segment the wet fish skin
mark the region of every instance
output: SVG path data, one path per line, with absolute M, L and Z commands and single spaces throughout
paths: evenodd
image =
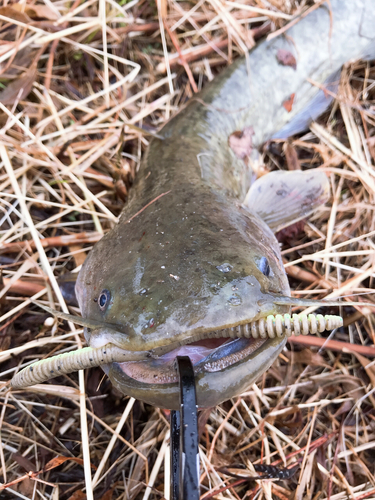
M 309 105 L 319 90 L 307 82 L 308 77 L 321 85 L 347 61 L 374 52 L 374 35 L 367 26 L 375 25 L 375 2 L 371 0 L 331 0 L 333 25 L 326 7 L 319 8 L 287 32 L 294 44 L 281 37 L 261 44 L 249 54 L 249 60 L 239 59 L 210 84 L 160 131 L 165 140 L 152 139 L 144 158 L 129 200 L 121 216 L 119 224 L 96 245 L 88 257 L 79 275 L 76 291 L 83 317 L 118 325 L 118 334 L 101 329 L 86 332 L 86 341 L 94 347 L 109 341 L 129 350 L 145 350 L 190 338 L 195 335 L 243 324 L 267 315 L 288 312 L 290 307 L 274 303 L 275 294 L 290 296 L 290 291 L 277 243 L 272 231 L 257 214 L 250 198 L 245 209 L 241 204 L 251 184 L 251 170 L 229 147 L 228 136 L 249 126 L 254 128 L 252 160 L 256 157 L 258 147 L 289 124 L 289 133 L 307 125 L 316 110 Z M 241 362 L 214 373 L 197 374 L 197 393 L 199 406 L 212 406 L 245 390 L 277 358 L 285 340 L 266 340 L 261 348 Z M 179 387 L 174 383 L 145 384 L 127 377 L 118 364 L 103 367 L 115 385 L 123 392 L 160 407 L 177 408 Z M 280 48 L 297 52 L 297 69 L 278 65 L 276 55 Z M 110 290 L 111 302 L 104 312 L 99 309 L 97 300 L 102 290 Z M 285 209 L 274 202 L 274 224 L 285 222 Z M 259 270 L 259 260 L 266 256 L 271 274 L 267 277 Z M 294 93 L 293 109 L 288 113 L 282 105 Z M 289 203 L 298 211 L 298 204 L 294 197 Z M 230 265 L 226 273 L 219 269 L 225 263 Z M 320 103 L 319 112 L 325 107 Z M 263 198 L 269 203 L 269 195 Z

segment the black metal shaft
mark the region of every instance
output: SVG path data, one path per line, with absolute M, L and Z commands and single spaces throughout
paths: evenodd
M 193 367 L 189 357 L 185 356 L 177 357 L 177 367 L 180 380 L 180 411 L 171 411 L 171 496 L 172 500 L 199 500 L 199 462 L 198 441 L 197 410 L 195 384 Z
M 170 436 L 171 434 L 170 443 L 170 456 L 171 464 L 170 468 L 171 472 L 171 489 L 170 493 L 171 497 L 171 500 L 180 500 L 180 489 L 179 485 L 180 477 L 180 466 L 181 468 L 180 459 L 180 411 L 171 410 L 170 431 Z

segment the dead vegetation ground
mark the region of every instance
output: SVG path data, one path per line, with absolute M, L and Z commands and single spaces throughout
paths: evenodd
M 288 0 L 201 0 L 193 2 L 134 0 L 3 1 L 0 11 L 0 233 L 2 281 L 0 293 L 0 478 L 8 487 L 0 492 L 0 498 L 47 499 L 162 499 L 169 474 L 165 457 L 168 441 L 168 414 L 118 394 L 97 368 L 79 377 L 76 373 L 24 391 L 11 391 L 7 382 L 15 372 L 31 361 L 84 345 L 82 330 L 71 331 L 66 323 L 58 323 L 29 301 L 38 298 L 55 307 L 66 307 L 59 286 L 69 294 L 69 273 L 77 270 L 93 244 L 112 227 L 123 206 L 150 136 L 196 92 L 227 64 L 253 46 L 255 40 L 288 25 L 293 16 L 315 6 L 311 2 Z M 369 308 L 341 307 L 346 326 L 335 334 L 336 351 L 291 344 L 271 369 L 247 393 L 201 415 L 202 498 L 248 499 L 252 498 L 361 499 L 375 497 L 374 458 L 375 434 L 375 369 L 371 358 L 348 351 L 349 343 L 365 346 L 365 354 L 371 355 L 375 337 L 375 322 Z M 375 67 L 366 61 L 345 67 L 335 105 L 308 133 L 287 143 L 275 144 L 265 158 L 266 168 L 305 168 L 323 165 L 330 177 L 333 195 L 329 203 L 308 220 L 283 231 L 279 237 L 294 296 L 315 298 L 358 295 L 357 300 L 370 300 L 375 278 L 374 241 L 375 158 L 374 109 Z M 274 464 L 283 467 L 300 464 L 293 478 L 279 482 L 250 480 L 252 463 Z M 231 477 L 218 469 L 230 466 L 239 477 Z M 320 347 L 327 339 L 317 338 Z

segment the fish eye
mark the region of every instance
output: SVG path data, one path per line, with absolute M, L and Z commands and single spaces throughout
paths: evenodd
M 111 296 L 110 292 L 106 289 L 105 289 L 103 290 L 102 290 L 98 298 L 98 303 L 100 310 L 104 312 L 108 306 L 111 298 Z
M 261 257 L 258 264 L 258 268 L 262 273 L 264 275 L 269 278 L 271 271 L 269 264 L 269 263 L 266 257 Z

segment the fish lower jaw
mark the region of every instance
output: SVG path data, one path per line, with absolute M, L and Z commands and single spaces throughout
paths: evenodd
M 177 383 L 178 379 L 176 368 L 176 358 L 179 356 L 188 356 L 193 364 L 195 375 L 207 372 L 211 373 L 224 370 L 229 367 L 244 360 L 264 344 L 268 340 L 264 339 L 250 339 L 240 338 L 231 339 L 227 337 L 213 338 L 205 339 L 180 346 L 157 358 L 136 362 L 128 362 L 120 363 L 119 365 L 124 374 L 138 382 L 149 384 L 166 384 Z

